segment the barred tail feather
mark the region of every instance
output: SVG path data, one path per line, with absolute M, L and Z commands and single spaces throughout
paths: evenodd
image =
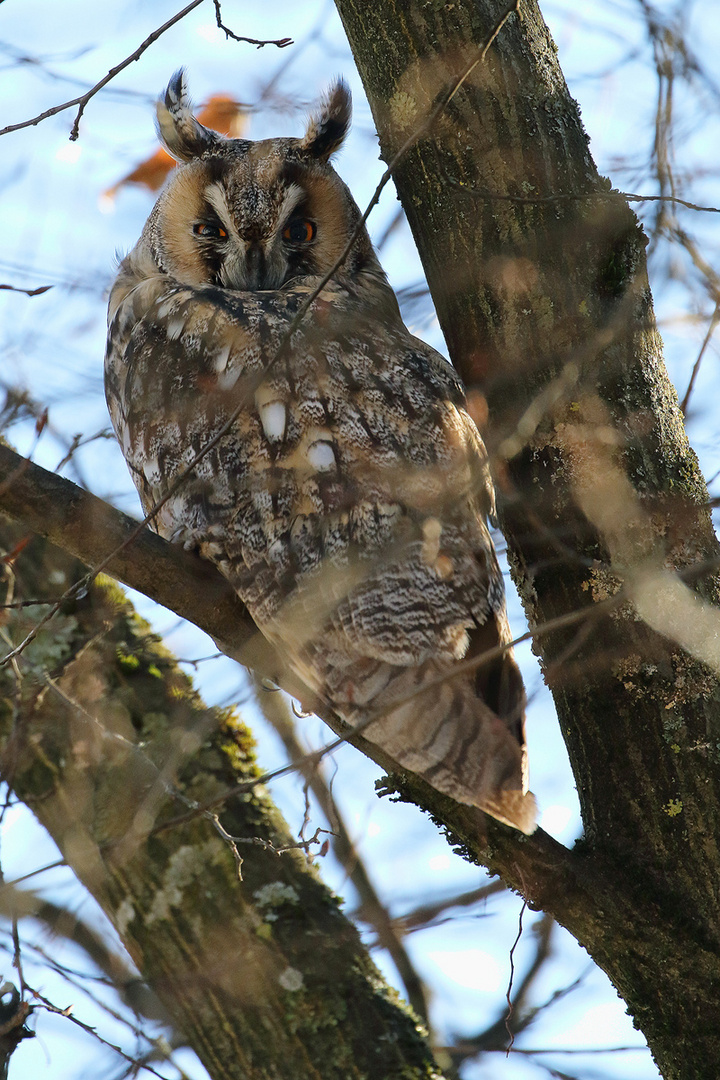
M 354 725 L 363 724 L 362 735 L 379 747 L 401 766 L 423 777 L 431 786 L 459 802 L 474 806 L 529 835 L 535 829 L 537 808 L 534 796 L 528 792 L 526 751 L 524 743 L 523 716 L 524 697 L 516 698 L 508 715 L 499 717 L 479 695 L 473 671 L 453 673 L 453 666 L 432 660 L 410 669 L 379 662 L 364 660 L 346 669 L 344 683 L 333 686 L 333 703 Z M 510 670 L 503 675 L 522 689 L 512 652 L 508 652 L 497 662 Z

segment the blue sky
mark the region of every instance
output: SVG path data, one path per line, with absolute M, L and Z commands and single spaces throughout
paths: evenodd
M 0 161 L 0 282 L 30 288 L 51 283 L 55 288 L 40 297 L 0 292 L 0 377 L 49 407 L 49 426 L 34 451 L 35 461 L 54 470 L 76 434 L 92 437 L 109 429 L 101 382 L 105 332 L 105 292 L 113 273 L 115 254 L 133 246 L 153 201 L 144 189 L 121 190 L 112 213 L 103 212 L 100 194 L 156 147 L 152 102 L 179 64 L 185 65 L 195 101 L 224 90 L 251 105 L 250 138 L 300 132 L 307 108 L 338 73 L 347 77 L 354 94 L 354 129 L 336 164 L 361 207 L 367 203 L 382 172 L 372 120 L 334 5 L 324 2 L 224 5 L 224 17 L 237 33 L 258 38 L 291 36 L 297 44 L 284 51 L 225 41 L 208 1 L 168 32 L 87 106 L 77 143 L 68 140 L 74 109 L 2 138 Z M 581 108 L 597 165 L 622 191 L 656 193 L 650 166 L 658 81 L 638 2 L 569 2 L 541 5 L 558 45 L 562 67 Z M 174 5 L 68 0 L 61 5 L 29 0 L 3 5 L 0 23 L 0 124 L 19 122 L 75 95 L 94 83 L 176 10 Z M 379 889 L 394 914 L 425 899 L 476 887 L 486 879 L 483 872 L 457 858 L 429 821 L 412 807 L 385 804 L 374 797 L 375 766 L 346 746 L 333 758 L 334 789 Z M 491 899 L 409 939 L 407 948 L 433 989 L 433 1019 L 442 1037 L 473 1032 L 495 1017 L 505 993 L 521 901 L 509 896 Z M 567 933 L 556 930 L 554 954 L 534 991 L 538 1004 L 585 973 L 580 987 L 552 1009 L 518 1045 L 572 1048 L 643 1044 L 611 986 Z M 651 277 L 669 368 L 682 396 L 714 308 L 701 274 L 686 252 L 657 245 L 651 252 Z M 531 701 L 528 726 L 532 785 L 542 807 L 541 825 L 563 842 L 572 843 L 580 828 L 574 787 L 552 705 L 528 646 L 519 650 Z M 714 86 L 699 79 L 676 82 L 673 103 L 678 122 L 674 147 L 679 193 L 691 201 L 718 207 L 720 191 L 715 170 L 719 109 Z M 48 1056 L 54 1080 L 96 1075 L 98 1061 L 114 1075 L 102 1048 L 60 1018 L 42 1015 L 36 1024 L 40 1037 L 20 1048 L 9 1076 L 41 1075 Z M 79 449 L 63 472 L 129 513 L 139 514 L 137 498 L 115 441 L 101 436 Z M 718 470 L 717 353 L 712 342 L 700 370 L 688 428 L 708 478 Z M 6 880 L 55 860 L 56 852 L 27 813 L 18 808 L 3 825 L 2 860 Z M 556 1056 L 555 1065 L 579 1076 L 635 1077 L 640 1080 L 658 1076 L 647 1051 L 584 1058 Z M 32 975 L 59 1006 L 76 1001 L 76 1012 L 111 1041 L 132 1047 L 122 1026 L 45 969 Z M 135 595 L 138 606 L 181 658 L 208 656 L 216 649 L 200 632 Z M 209 703 L 235 701 L 248 691 L 236 664 L 223 658 L 198 666 L 197 683 Z M 396 290 L 420 282 L 422 273 L 409 230 L 402 228 L 386 244 L 381 257 Z M 719 48 L 718 4 L 688 6 L 688 39 L 710 73 Z M 63 869 L 39 877 L 31 883 L 104 926 L 103 916 Z M 498 1077 L 515 1080 L 548 1075 L 534 1063 L 516 1054 L 506 1061 L 495 1056 L 465 1070 L 465 1080 Z M 680 221 L 709 265 L 717 265 L 718 215 L 680 211 Z M 300 782 L 286 777 L 272 791 L 294 828 L 302 821 L 303 802 Z M 429 301 L 407 311 L 411 329 L 443 351 L 442 338 Z M 261 762 L 270 768 L 282 760 L 281 746 L 250 706 L 244 706 L 257 731 Z M 382 235 L 398 205 L 390 185 L 368 223 L 375 238 Z M 528 912 L 515 960 L 520 971 L 533 953 L 535 914 Z M 354 902 L 340 868 L 328 857 L 322 867 L 328 884 Z M 22 453 L 35 443 L 31 422 L 16 424 L 7 435 Z M 520 603 L 509 588 L 510 620 L 517 635 L 525 629 Z M 303 728 L 307 740 L 320 744 L 327 733 L 313 718 Z M 191 1077 L 205 1075 L 191 1054 L 178 1058 Z M 381 953 L 377 959 L 389 979 L 397 981 L 392 965 Z M 651 220 L 657 204 L 640 204 L 637 212 Z M 39 930 L 27 925 L 28 941 L 46 941 Z M 88 962 L 64 947 L 67 963 Z M 275 93 L 263 98 L 263 89 L 276 76 Z M 657 4 L 660 14 L 676 10 L 672 4 Z M 9 957 L 0 971 L 12 979 Z

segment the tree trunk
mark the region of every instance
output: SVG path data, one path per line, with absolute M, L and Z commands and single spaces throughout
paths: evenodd
M 379 1076 L 408 1080 L 439 1080 L 440 1075 L 411 1013 L 384 983 L 350 923 L 301 850 L 276 851 L 295 842 L 258 780 L 251 735 L 232 710 L 206 709 L 187 678 L 112 581 L 106 577 L 61 610 L 11 666 L 0 669 L 1 773 L 49 832 L 73 870 L 109 916 L 142 975 L 164 1005 L 182 1040 L 193 1048 L 214 1080 L 356 1080 Z M 20 534 L 1 519 L 0 547 L 14 553 L 15 598 L 45 600 L 85 573 L 78 562 L 37 538 L 20 550 Z M 11 640 L 19 642 L 38 621 L 37 607 L 12 609 L 4 627 Z M 193 809 L 212 802 L 225 830 L 239 839 L 242 881 L 229 843 L 218 835 L 210 815 Z
M 567 94 L 550 39 L 534 4 L 522 0 L 483 59 L 482 51 L 508 7 L 490 0 L 337 2 L 375 113 L 386 160 L 419 131 L 393 172 L 421 253 L 453 360 L 470 386 L 470 404 L 479 420 L 489 408 L 488 431 L 510 555 L 577 778 L 586 836 L 571 853 L 540 831 L 529 839 L 491 821 L 485 835 L 479 815 L 442 797 L 408 775 L 388 780 L 435 815 L 465 849 L 567 927 L 610 975 L 645 1035 L 666 1080 L 715 1077 L 720 1056 L 718 885 L 719 663 L 715 645 L 718 547 L 710 526 L 706 492 L 662 364 L 645 273 L 643 236 L 626 204 L 594 170 L 575 105 Z M 113 742 L 112 767 L 96 775 L 66 740 L 49 697 L 57 691 L 41 685 L 28 702 L 6 698 L 5 724 L 15 723 L 3 763 L 50 827 L 127 938 L 133 955 L 164 989 L 177 1023 L 188 1025 L 214 1076 L 262 1076 L 263 1060 L 246 1058 L 265 1016 L 255 1012 L 243 1037 L 235 1003 L 237 968 L 223 967 L 220 996 L 207 994 L 208 957 L 220 937 L 225 957 L 260 955 L 262 977 L 271 972 L 269 1000 L 289 1011 L 276 1033 L 298 1076 L 350 1075 L 335 1065 L 335 1039 L 355 1039 L 353 1018 L 322 1028 L 326 1000 L 298 1014 L 296 992 L 277 980 L 288 968 L 301 973 L 305 929 L 321 909 L 315 883 L 292 887 L 309 902 L 278 911 L 269 933 L 245 918 L 255 890 L 282 878 L 275 855 L 248 887 L 234 882 L 231 854 L 197 821 L 189 844 L 175 829 L 144 838 L 155 815 L 173 816 L 177 802 L 146 802 L 158 788 L 154 771 L 132 785 L 122 760 L 127 745 Z M 37 669 L 60 664 L 60 678 L 106 643 L 103 635 L 78 639 L 74 622 L 86 611 L 83 602 L 62 617 L 36 658 Z M 149 669 L 164 666 L 123 630 L 98 699 L 113 701 L 128 679 L 126 655 L 143 692 L 161 682 Z M 42 531 L 52 527 L 66 548 L 94 561 L 86 529 L 46 520 L 41 506 L 10 505 L 20 482 L 10 462 L 0 481 L 0 498 L 10 513 Z M 158 735 L 156 766 L 162 769 L 183 721 L 157 722 L 171 713 L 167 699 L 147 711 L 142 700 L 118 713 L 121 734 Z M 221 772 L 196 778 L 203 747 L 175 786 L 214 792 L 228 780 L 222 743 L 210 758 Z M 173 608 L 188 615 L 195 582 L 209 574 L 171 555 L 166 585 L 187 587 Z M 206 902 L 202 924 L 164 919 L 154 897 L 188 899 Z M 251 817 L 224 823 L 237 835 L 267 836 L 257 819 L 258 803 L 235 803 Z M 360 1055 L 375 1044 L 384 1003 L 345 1052 Z M 196 843 L 208 845 L 205 873 L 217 887 L 205 898 L 190 856 Z M 123 575 L 130 585 L 145 576 L 131 549 Z M 47 717 L 37 757 L 24 712 L 38 725 Z M 183 980 L 177 988 L 162 958 L 174 954 Z M 66 721 L 77 724 L 93 702 L 77 701 Z M 372 1002 L 373 976 L 361 965 L 365 999 Z M 278 925 L 286 913 L 302 921 L 298 933 Z M 127 793 L 138 787 L 141 803 L 127 816 Z M 194 616 L 202 626 L 217 620 L 208 605 Z M 83 726 L 89 764 L 102 764 Z M 351 950 L 336 963 L 354 970 Z
M 643 234 L 627 204 L 595 170 L 575 102 L 568 95 L 552 41 L 534 2 L 508 6 L 496 0 L 434 2 L 336 0 L 375 116 L 383 157 L 389 163 L 415 131 L 419 134 L 392 172 L 421 255 L 451 357 L 470 387 L 470 404 L 479 418 L 489 409 L 487 439 L 493 456 L 511 565 L 527 612 L 577 780 L 586 837 L 571 856 L 538 851 L 521 873 L 510 849 L 530 855 L 527 843 L 494 830 L 484 860 L 572 930 L 614 982 L 648 1041 L 665 1079 L 714 1077 L 720 1057 L 719 943 L 720 688 L 718 677 L 717 543 L 712 531 L 704 482 L 686 439 L 676 397 L 663 366 L 646 275 Z M 514 8 L 484 57 L 480 55 L 504 13 Z M 540 632 L 545 623 L 572 614 L 565 625 Z M 425 121 L 441 106 L 430 130 Z

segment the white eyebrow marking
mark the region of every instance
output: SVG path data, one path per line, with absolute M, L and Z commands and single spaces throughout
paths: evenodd
M 207 200 L 217 213 L 224 227 L 235 237 L 239 239 L 239 235 L 236 228 L 226 200 L 225 193 L 222 187 L 218 182 L 207 186 L 206 193 Z
M 297 206 L 306 195 L 304 189 L 297 184 L 293 183 L 288 188 L 280 207 L 278 218 L 279 226 L 282 228 Z

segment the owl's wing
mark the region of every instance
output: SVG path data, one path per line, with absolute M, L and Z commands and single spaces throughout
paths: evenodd
M 195 289 L 154 277 L 122 292 L 110 326 L 106 379 L 111 415 L 147 513 L 183 470 L 193 465 L 191 475 L 157 513 L 156 526 L 164 536 L 197 546 L 233 583 L 261 629 L 284 648 L 292 665 L 316 692 L 353 723 L 373 720 L 367 735 L 403 765 L 425 774 L 434 786 L 527 830 L 535 806 L 526 792 L 522 684 L 510 651 L 497 652 L 509 642 L 501 577 L 485 521 L 491 492 L 484 446 L 463 405 L 462 387 L 449 363 L 409 334 L 399 320 L 380 319 L 348 289 L 327 287 L 298 326 L 295 319 L 313 284 L 307 281 L 279 292 L 241 293 L 214 288 Z M 476 658 L 474 668 L 456 676 L 455 665 L 465 657 Z M 483 665 L 478 656 L 490 647 L 497 655 Z

